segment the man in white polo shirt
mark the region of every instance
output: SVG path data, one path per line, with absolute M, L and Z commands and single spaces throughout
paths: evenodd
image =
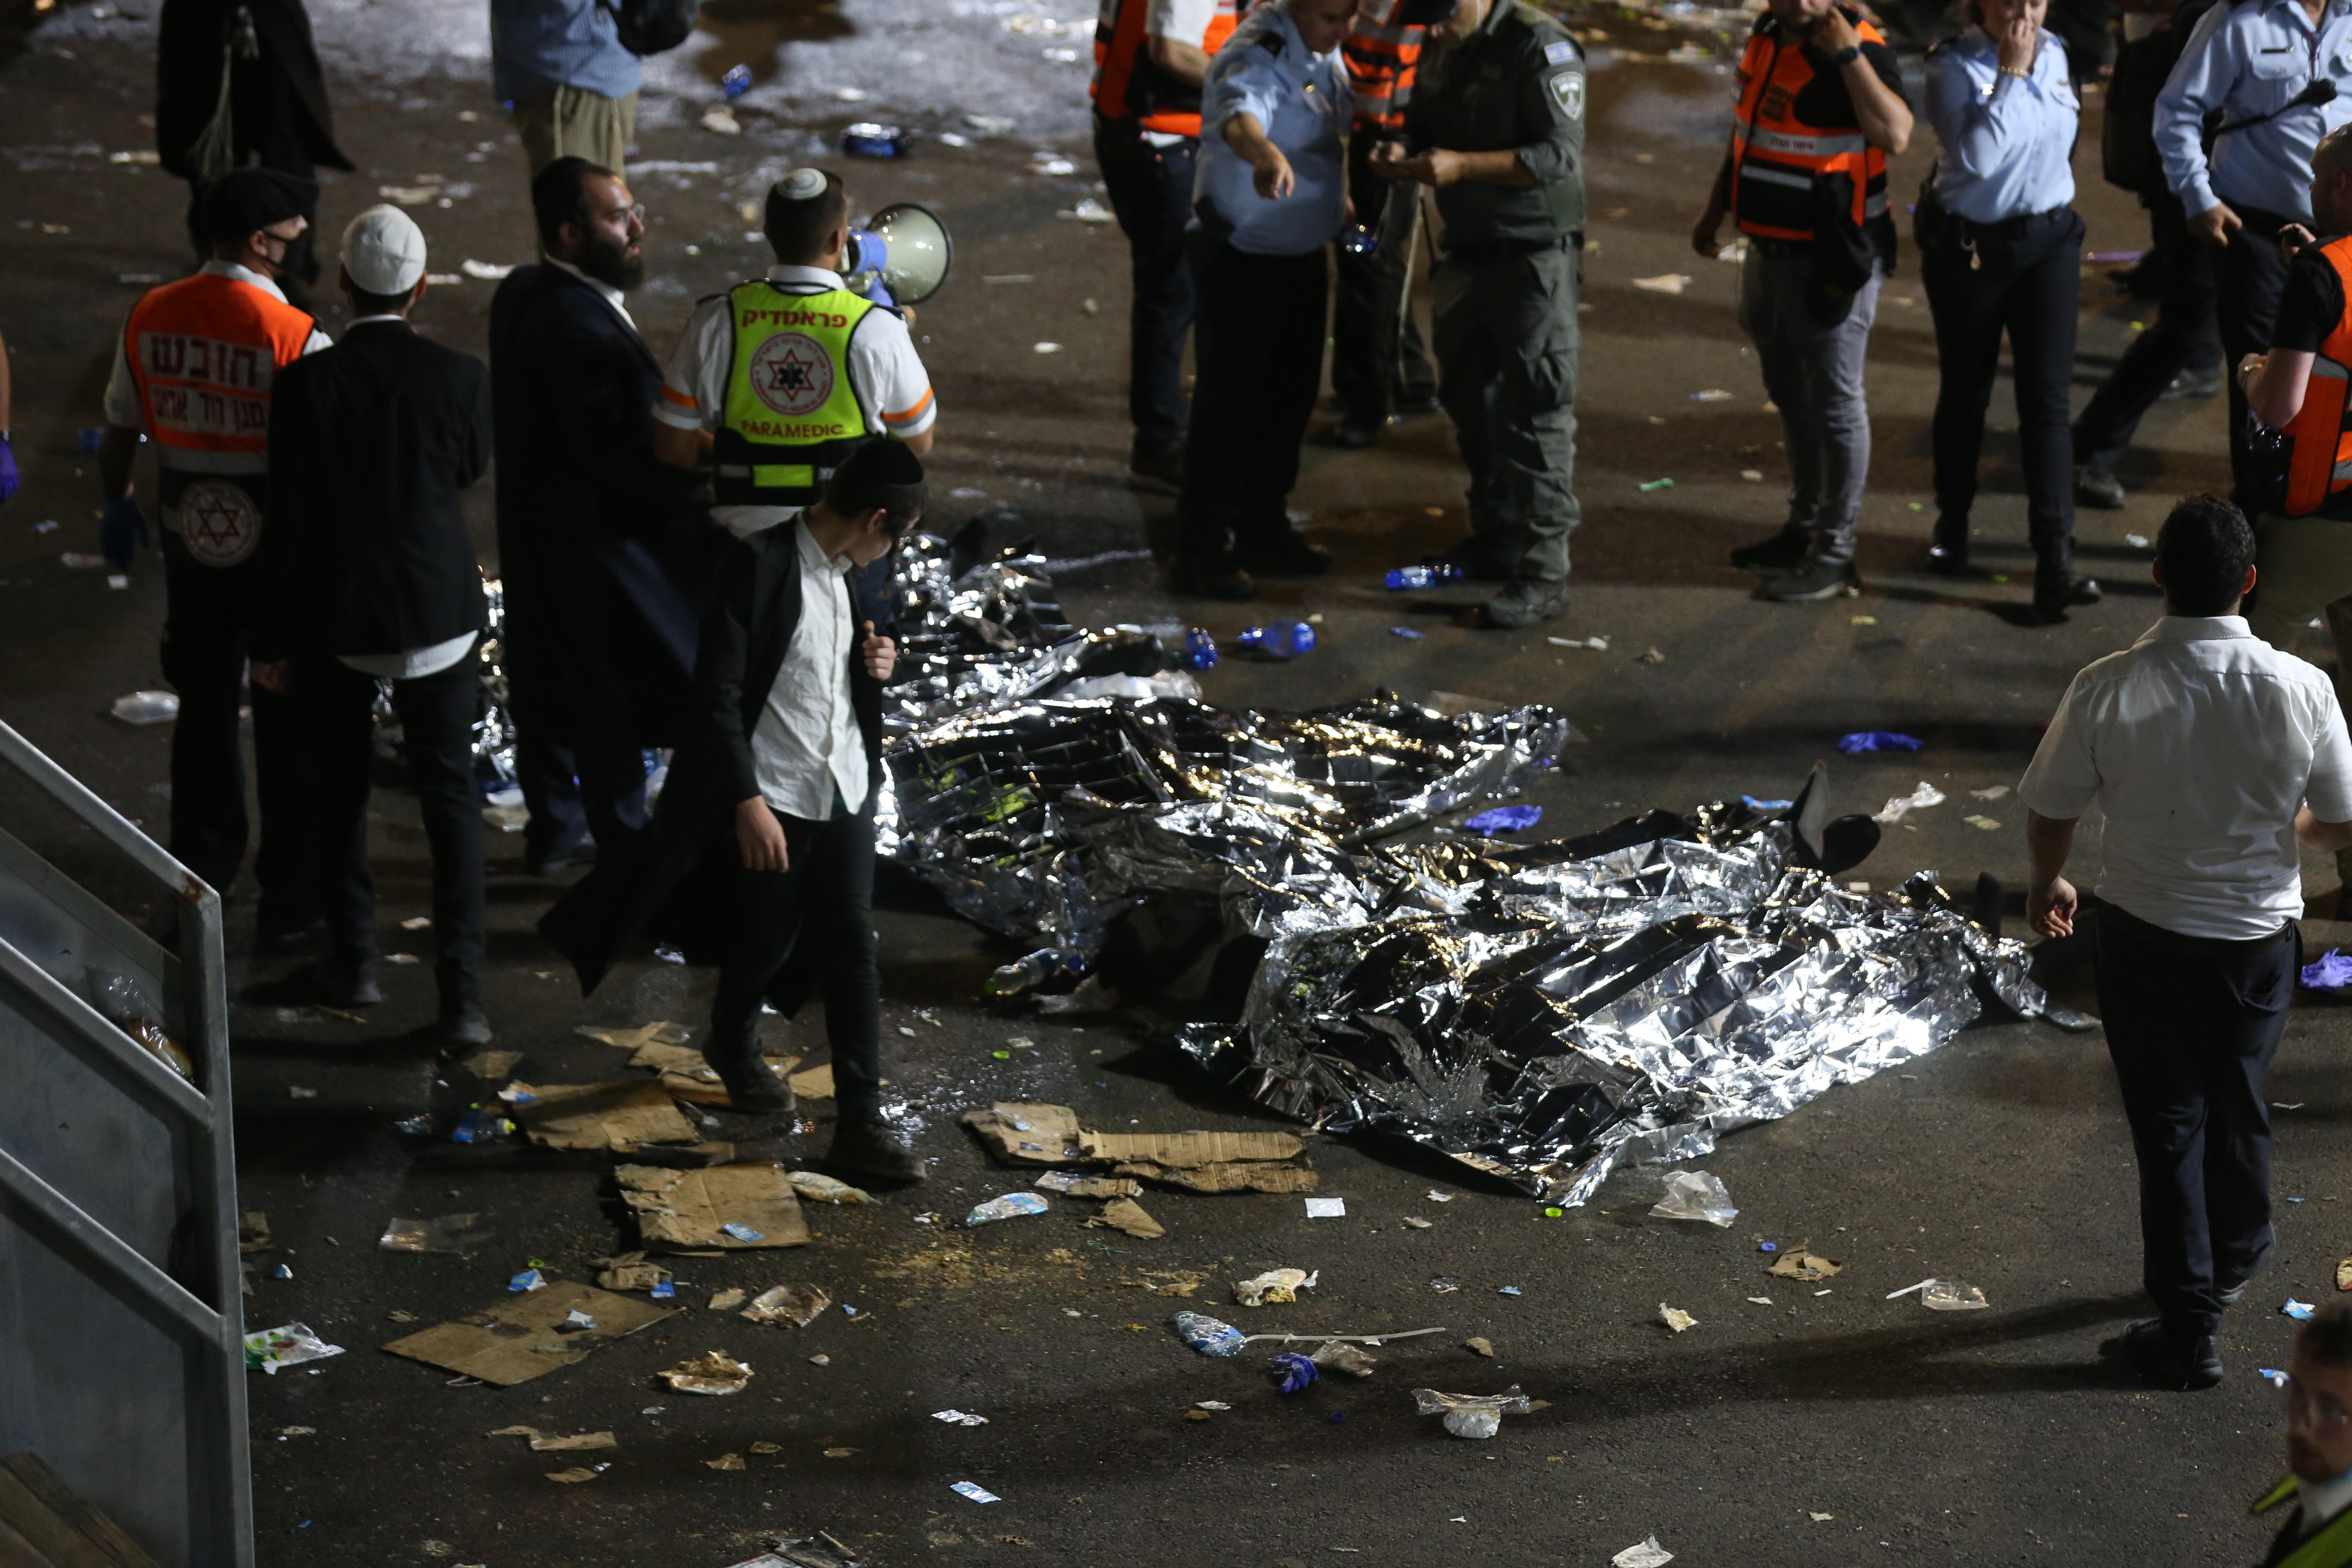
M 2238 509 L 2213 496 L 2194 496 L 2177 506 L 2158 534 L 2154 578 L 2165 593 L 2165 616 L 2131 647 L 2090 664 L 2073 681 L 2021 784 L 2032 869 L 2028 917 L 2046 937 L 2073 932 L 2078 893 L 2062 876 L 2079 817 L 2095 796 L 2106 816 L 2095 934 L 2100 1009 L 2138 1157 L 2146 1288 L 2160 1313 L 2102 1348 L 2126 1359 L 2151 1385 L 2181 1389 L 2210 1387 L 2222 1376 L 2215 1337 L 2222 1308 L 2236 1301 L 2271 1247 L 2266 1076 L 2296 980 L 2301 909 L 2298 844 L 2327 853 L 2352 844 L 2352 744 L 2332 686 L 2318 669 L 2253 637 L 2237 610 L 2256 580 L 2254 535 Z

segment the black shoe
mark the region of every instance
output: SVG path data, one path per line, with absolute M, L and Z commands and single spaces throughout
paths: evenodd
M 1441 412 L 1442 405 L 1433 391 L 1398 397 L 1394 405 L 1393 417 L 1398 420 L 1427 416 Z
M 1353 450 L 1367 448 L 1379 441 L 1387 421 L 1368 422 L 1349 415 L 1314 437 L 1318 444 L 1338 448 Z
M 1466 615 L 1465 625 L 1490 629 L 1514 629 L 1539 624 L 1565 614 L 1570 606 L 1570 597 L 1566 582 L 1517 579 L 1507 584 L 1490 599 Z
M 2078 506 L 2099 510 L 2120 510 L 2126 505 L 2127 494 L 2115 475 L 2102 463 L 2094 462 L 2075 466 L 2074 477 L 2074 499 Z
M 735 1110 L 758 1114 L 789 1114 L 795 1107 L 795 1099 L 788 1084 L 769 1067 L 763 1054 L 755 1046 L 745 1050 L 705 1052 L 705 1061 L 717 1072 Z
M 1957 515 L 1939 512 L 1934 526 L 1930 544 L 1926 553 L 1925 563 L 1929 572 L 1943 576 L 1961 576 L 1969 574 L 1969 520 L 1965 514 Z
M 2104 1357 L 2126 1360 L 2148 1386 L 2186 1392 L 2211 1387 L 2222 1380 L 2223 1369 L 2214 1335 L 2178 1338 L 2166 1334 L 2159 1321 L 2151 1320 L 2131 1324 L 2122 1335 L 2104 1342 L 2099 1349 Z
M 1794 569 L 1805 561 L 1811 546 L 1811 530 L 1799 525 L 1787 525 L 1773 535 L 1758 542 L 1734 549 L 1730 553 L 1730 562 L 1734 568 L 1764 572 L 1776 572 Z
M 2076 577 L 2074 573 L 2071 539 L 2038 552 L 2032 603 L 2036 617 L 2046 625 L 2063 621 L 2067 607 L 2099 604 L 2103 594 L 2095 581 Z
M 324 931 L 324 921 L 318 916 L 290 917 L 264 912 L 257 917 L 255 942 L 256 952 L 267 954 L 280 954 L 298 951 L 309 944 Z
M 1229 556 L 1203 562 L 1179 562 L 1171 574 L 1171 590 L 1179 596 L 1213 599 L 1228 602 L 1246 602 L 1255 597 L 1255 584 Z
M 1768 578 L 1759 592 L 1767 600 L 1782 603 L 1808 603 L 1859 595 L 1862 584 L 1856 567 L 1850 562 L 1832 563 L 1811 559 L 1792 571 Z
M 453 1002 L 445 1002 L 440 1012 L 438 1034 L 451 1047 L 482 1047 L 489 1045 L 494 1039 L 493 1030 L 478 1000 L 468 997 Z
M 376 963 L 374 953 L 337 953 L 319 963 L 312 972 L 313 987 L 320 999 L 332 1005 L 345 1007 L 377 1005 L 383 999 L 376 976 Z
M 1238 542 L 1234 552 L 1235 563 L 1248 572 L 1262 575 L 1289 577 L 1311 577 L 1328 574 L 1331 558 L 1328 551 L 1307 539 L 1295 526 L 1286 523 L 1279 531 L 1264 537 Z
M 1184 458 L 1183 447 L 1178 447 L 1156 451 L 1136 450 L 1131 455 L 1127 479 L 1128 488 L 1138 492 L 1173 497 L 1181 493 Z
M 584 837 L 542 852 L 527 850 L 525 862 L 528 874 L 537 878 L 549 878 L 594 865 L 598 854 L 593 839 Z
M 2224 379 L 2220 367 L 2207 371 L 2184 371 L 2173 378 L 2158 396 L 2158 402 L 2207 399 L 2222 390 Z
M 890 1132 L 883 1122 L 863 1119 L 845 1119 L 838 1123 L 824 1164 L 858 1175 L 896 1184 L 921 1182 L 925 1173 L 924 1162 Z
M 1508 565 L 1493 553 L 1470 541 L 1446 551 L 1424 553 L 1422 564 L 1435 566 L 1450 566 L 1458 571 L 1464 579 L 1471 581 L 1509 582 L 1513 574 Z

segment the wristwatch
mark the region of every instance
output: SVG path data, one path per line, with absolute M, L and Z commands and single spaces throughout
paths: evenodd
M 1835 67 L 1841 68 L 1859 58 L 1862 52 L 1860 45 L 1856 44 L 1848 47 L 1831 57 L 1831 63 Z

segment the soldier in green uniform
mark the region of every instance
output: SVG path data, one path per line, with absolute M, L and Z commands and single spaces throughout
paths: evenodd
M 1559 22 L 1520 0 L 1456 0 L 1449 18 L 1433 24 L 1404 121 L 1404 142 L 1386 142 L 1371 156 L 1376 173 L 1432 186 L 1444 229 L 1442 259 L 1433 274 L 1441 400 L 1454 425 L 1470 477 L 1471 538 L 1446 556 L 1472 577 L 1504 584 L 1475 614 L 1477 625 L 1524 627 L 1562 615 L 1568 605 L 1569 536 L 1580 520 L 1573 485 L 1575 398 L 1580 335 L 1576 311 L 1585 205 L 1581 176 L 1586 81 L 1583 51 Z

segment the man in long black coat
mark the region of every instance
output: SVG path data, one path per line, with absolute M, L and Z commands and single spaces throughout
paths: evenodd
M 625 310 L 625 290 L 642 279 L 642 215 L 617 174 L 575 157 L 554 161 L 532 183 L 533 207 L 547 261 L 515 269 L 494 296 L 490 327 L 498 495 L 497 518 L 505 615 L 505 663 L 517 735 L 517 766 L 530 815 L 525 848 L 531 869 L 543 873 L 584 857 L 588 837 L 608 852 L 645 826 L 644 748 L 676 744 L 688 704 L 702 592 L 725 535 L 708 517 L 706 481 L 654 458 L 651 412 L 663 374 Z

